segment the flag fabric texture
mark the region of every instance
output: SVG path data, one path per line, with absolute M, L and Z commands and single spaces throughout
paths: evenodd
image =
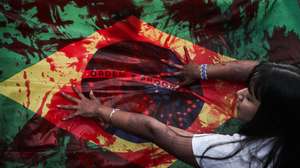
M 71 103 L 61 97 L 60 93 L 64 92 L 75 95 L 70 87 L 75 84 L 86 96 L 91 89 L 103 104 L 132 112 L 151 116 L 166 124 L 197 133 L 217 132 L 222 133 L 232 133 L 238 129 L 240 123 L 233 119 L 235 115 L 235 92 L 243 87 L 243 84 L 216 80 L 198 81 L 191 86 L 175 89 L 176 83 L 183 80 L 179 77 L 161 75 L 174 72 L 178 70 L 161 62 L 161 58 L 182 65 L 186 64 L 191 60 L 199 64 L 211 64 L 243 59 L 258 60 L 267 60 L 277 62 L 298 64 L 300 49 L 300 21 L 298 15 L 300 11 L 300 2 L 296 0 L 251 0 L 182 0 L 178 1 L 162 0 L 143 1 L 139 0 L 105 0 L 101 1 L 63 0 L 14 0 L 0 2 L 0 125 L 0 167 L 152 167 L 190 167 L 150 142 L 111 126 L 102 127 L 98 120 L 79 117 L 66 121 L 60 120 L 73 111 L 57 109 L 56 105 Z

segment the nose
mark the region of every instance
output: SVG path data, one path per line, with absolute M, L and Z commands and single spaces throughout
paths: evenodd
M 239 94 L 237 94 L 237 98 L 240 102 L 243 98 L 243 95 Z
M 239 90 L 236 92 L 237 98 L 237 99 L 241 101 L 244 97 L 244 94 L 247 89 L 248 88 L 244 88 L 244 89 Z

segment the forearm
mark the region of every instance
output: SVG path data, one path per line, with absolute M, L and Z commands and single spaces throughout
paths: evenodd
M 121 110 L 116 111 L 110 118 L 110 114 L 112 110 L 112 108 L 108 107 L 101 107 L 101 109 L 99 109 L 99 113 L 101 113 L 101 118 L 105 120 L 104 121 L 108 122 L 115 127 L 119 128 L 134 135 L 139 136 L 148 140 L 152 141 L 156 138 L 156 133 L 152 125 L 156 125 L 156 127 L 162 127 L 166 125 L 153 118 L 142 114 L 141 114 L 123 111 Z
M 143 138 L 154 143 L 155 144 L 179 159 L 191 165 L 196 166 L 197 164 L 194 158 L 192 147 L 192 140 L 193 134 L 181 129 L 173 127 L 168 126 L 154 118 L 141 114 L 134 113 L 123 111 L 118 111 L 114 113 L 110 116 L 112 109 L 107 107 L 99 109 L 99 113 L 101 113 L 101 118 L 113 125 L 115 127 L 117 127 L 127 132 Z
M 209 80 L 216 80 L 214 79 L 220 80 L 224 80 L 240 82 L 245 82 L 247 79 L 249 75 L 252 70 L 259 62 L 255 61 L 246 60 L 243 60 L 239 61 L 235 61 L 224 63 L 212 64 L 208 64 L 207 69 L 207 75 Z M 200 74 L 199 72 L 197 78 L 200 78 Z

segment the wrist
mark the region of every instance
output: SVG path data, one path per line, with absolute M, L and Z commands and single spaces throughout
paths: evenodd
M 195 68 L 194 72 L 193 70 L 194 74 L 193 75 L 195 79 L 201 79 L 201 75 L 200 72 L 201 68 L 200 65 L 196 65 Z
M 199 73 L 201 81 L 202 80 L 207 80 L 208 79 L 207 74 L 207 66 L 209 65 L 205 64 L 200 64 L 198 73 Z
M 194 68 L 194 72 L 193 70 L 194 74 L 193 75 L 195 79 L 207 80 L 208 79 L 207 74 L 208 74 L 207 70 L 208 68 L 208 64 L 199 64 L 201 65 L 196 65 Z
M 109 116 L 113 108 L 105 106 L 102 106 L 97 109 L 97 113 L 99 114 L 99 118 L 103 120 L 105 122 L 109 122 Z

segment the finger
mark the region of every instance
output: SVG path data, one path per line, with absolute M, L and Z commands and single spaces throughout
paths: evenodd
M 191 84 L 193 82 L 190 80 L 186 80 L 184 81 L 179 83 L 180 86 L 187 86 Z
M 83 92 L 79 91 L 79 89 L 75 86 L 73 84 L 72 88 L 77 95 L 82 99 L 86 98 L 85 97 L 82 93 Z
M 62 96 L 69 100 L 70 100 L 74 102 L 78 103 L 81 101 L 79 99 L 70 95 L 63 92 L 62 93 L 61 92 Z
M 173 63 L 170 61 L 164 60 L 166 59 L 161 59 L 161 61 L 172 67 L 178 68 L 179 69 L 183 69 L 183 66 L 178 64 Z
M 78 108 L 78 106 L 76 105 L 57 105 L 57 107 L 62 109 L 69 110 L 77 110 Z
M 80 113 L 78 112 L 74 112 L 76 113 L 73 113 L 68 116 L 63 118 L 62 120 L 65 120 L 63 121 L 68 120 L 69 120 L 75 117 L 80 115 Z
M 184 72 L 180 71 L 176 71 L 178 72 L 174 72 L 160 73 L 159 75 L 160 77 L 171 76 L 178 76 L 182 74 Z
M 185 53 L 184 57 L 185 55 L 185 59 L 186 63 L 189 63 L 191 60 L 187 47 L 185 45 L 184 49 Z
M 92 90 L 90 90 L 89 97 L 92 99 L 96 100 L 97 99 L 94 94 Z

